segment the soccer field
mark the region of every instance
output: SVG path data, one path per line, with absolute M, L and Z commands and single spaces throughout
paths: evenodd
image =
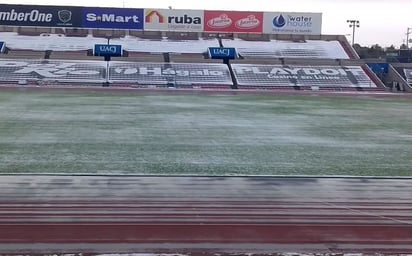
M 161 174 L 234 175 L 335 175 L 412 176 L 412 100 L 398 98 L 349 97 L 301 95 L 297 96 L 277 95 L 211 95 L 189 94 L 147 94 L 112 92 L 0 91 L 0 173 L 60 173 Z

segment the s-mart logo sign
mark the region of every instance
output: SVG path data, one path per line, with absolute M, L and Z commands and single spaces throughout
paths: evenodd
M 212 32 L 212 31 L 229 32 L 252 32 L 261 33 L 263 29 L 263 12 L 246 12 L 224 11 L 205 11 L 205 21 L 204 30 Z

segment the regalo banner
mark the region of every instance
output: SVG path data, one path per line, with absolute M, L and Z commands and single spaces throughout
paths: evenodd
M 229 69 L 226 64 L 211 64 L 189 63 L 146 63 L 113 61 L 110 63 L 109 76 L 111 82 L 135 82 L 141 84 L 162 84 L 173 83 L 182 85 L 199 84 L 211 84 L 232 85 L 232 82 Z

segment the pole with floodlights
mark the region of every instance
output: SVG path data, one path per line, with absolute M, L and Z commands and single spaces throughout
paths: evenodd
M 359 20 L 347 20 L 347 23 L 349 23 L 349 27 L 352 28 L 352 46 L 356 45 L 355 44 L 355 29 L 360 27 L 360 23 Z
M 409 36 L 412 32 L 412 28 L 407 27 L 409 28 L 407 28 L 406 39 L 406 46 L 408 50 L 409 48 Z

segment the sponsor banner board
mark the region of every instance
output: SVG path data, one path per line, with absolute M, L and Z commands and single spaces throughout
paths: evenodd
M 228 67 L 224 64 L 207 64 L 185 63 L 159 63 L 131 62 L 111 61 L 109 69 L 109 78 L 110 82 L 133 82 L 141 84 L 164 85 L 170 84 L 170 83 L 178 85 L 205 84 L 212 84 L 231 85 L 232 81 Z
M 210 47 L 209 46 L 208 51 L 210 58 L 215 59 L 235 59 L 236 57 L 236 49 L 231 47 Z
M 263 33 L 274 34 L 291 34 L 314 35 L 321 35 L 322 19 L 322 13 L 304 13 L 282 12 L 265 12 L 263 16 L 264 16 L 263 29 Z
M 143 16 L 143 9 L 117 8 L 109 8 L 87 7 L 83 7 L 82 10 L 82 27 L 87 28 L 102 28 L 125 29 L 143 29 L 143 23 L 144 25 Z
M 379 74 L 388 73 L 389 68 L 389 64 L 387 63 L 367 63 L 368 66 L 374 73 Z
M 106 63 L 102 61 L 73 61 L 51 60 L 23 60 L 25 61 L 18 60 L 2 59 L 0 62 L 0 81 L 13 81 L 17 82 L 22 80 L 33 81 L 39 81 L 41 80 L 46 81 L 69 82 L 78 82 L 82 83 L 86 82 L 95 83 L 101 83 L 105 81 L 106 73 Z
M 254 12 L 232 11 L 209 11 L 205 10 L 204 13 L 204 31 L 209 32 L 225 32 L 248 33 L 252 32 L 257 33 L 262 33 L 263 27 L 263 12 Z
M 0 42 L 0 53 L 3 53 L 5 50 L 5 42 L 1 41 Z
M 93 50 L 93 55 L 96 56 L 106 56 L 117 57 L 122 56 L 122 46 L 120 45 L 101 44 L 95 44 Z
M 59 27 L 81 27 L 81 7 L 56 6 L 24 5 L 14 5 L 0 4 L 0 25 L 17 26 L 36 26 Z
M 405 67 L 404 71 L 406 80 L 408 83 L 408 84 L 412 84 L 412 69 L 406 69 Z
M 308 66 L 286 65 L 261 65 L 239 64 L 232 64 L 232 68 L 239 85 L 274 86 L 305 86 L 328 87 L 377 87 L 360 66 Z
M 196 32 L 202 32 L 204 24 L 204 11 L 200 10 L 194 10 L 154 9 L 144 9 L 144 29 L 147 30 L 175 31 Z

